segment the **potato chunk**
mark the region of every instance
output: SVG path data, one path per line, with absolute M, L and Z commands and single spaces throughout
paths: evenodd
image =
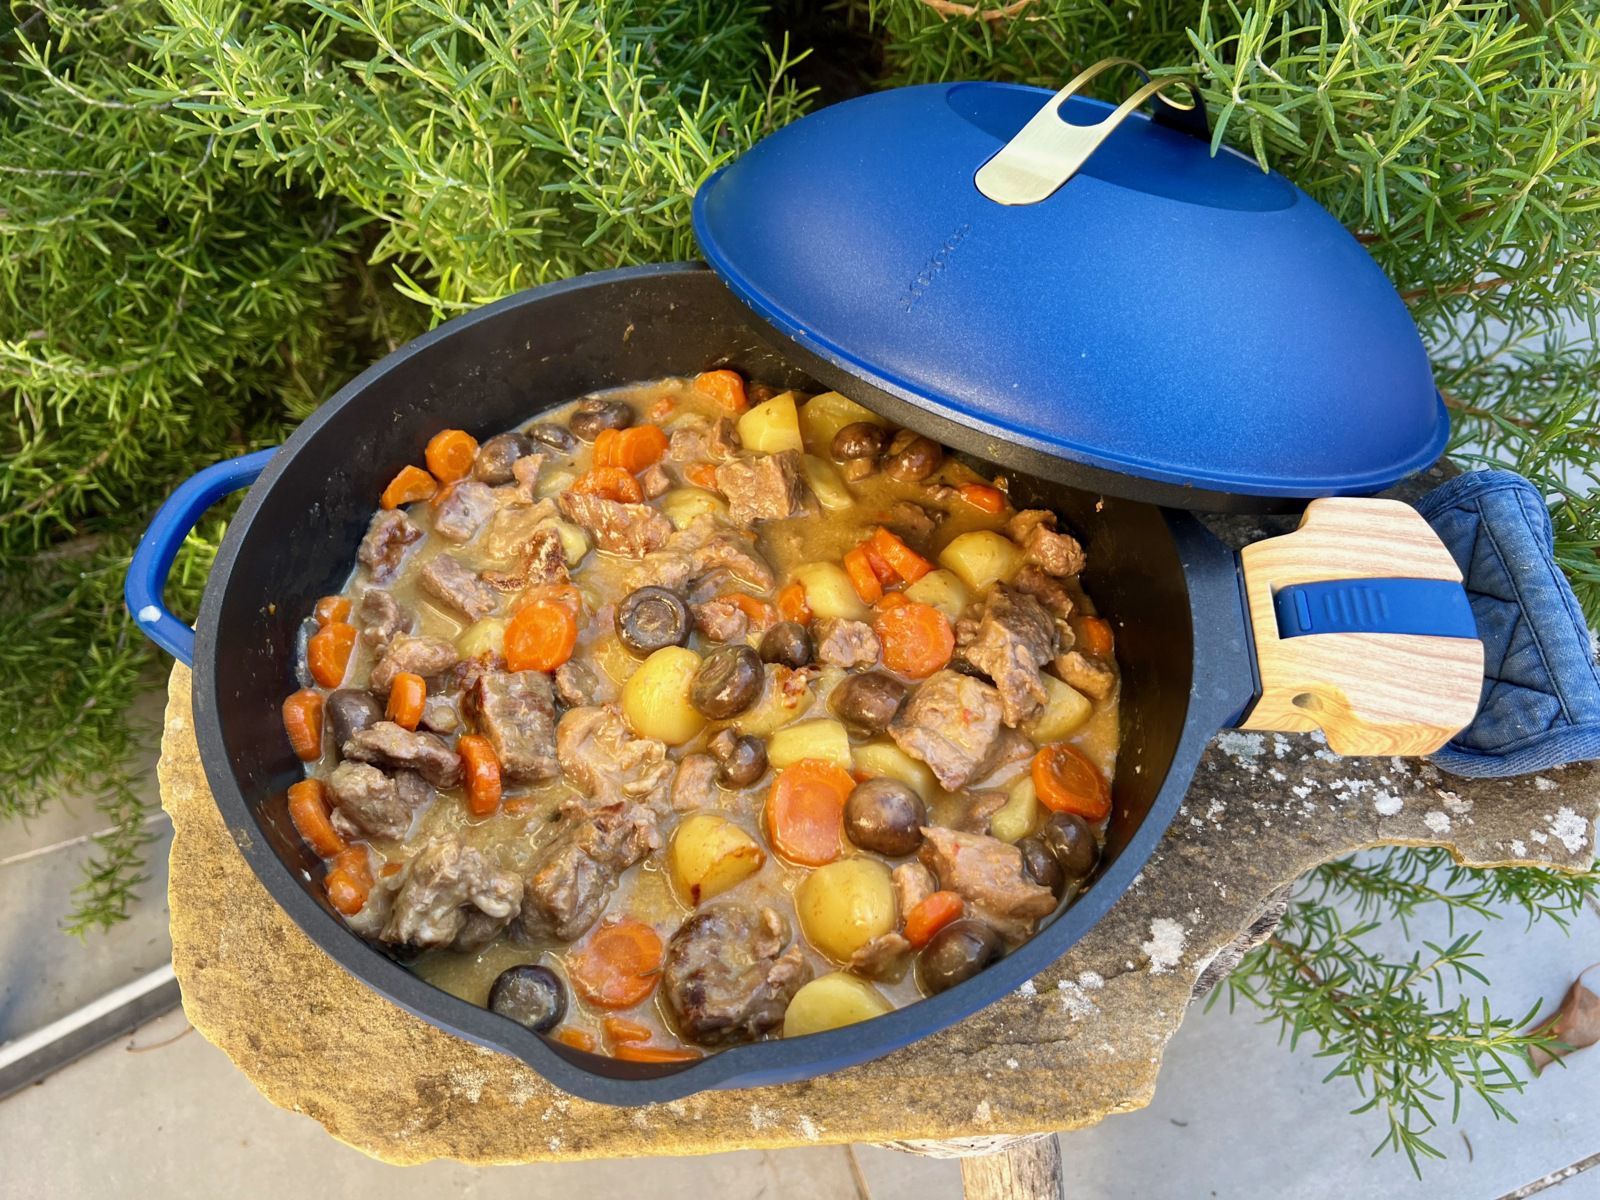
M 953 539 L 939 555 L 939 564 L 949 570 L 973 592 L 981 592 L 995 582 L 1009 580 L 1020 568 L 1024 554 L 1011 540 L 996 532 L 979 530 L 963 534 Z
M 804 451 L 793 391 L 785 392 L 749 410 L 739 418 L 737 426 L 741 444 L 747 450 L 759 453 L 774 454 L 787 450 Z
M 708 812 L 698 812 L 685 818 L 673 834 L 669 849 L 669 868 L 673 882 L 682 897 L 693 905 L 720 894 L 757 872 L 766 861 L 766 854 L 750 834 L 723 816 Z
M 833 972 L 810 981 L 796 993 L 786 1010 L 783 1025 L 783 1036 L 787 1038 L 822 1032 L 860 1022 L 891 1011 L 893 1006 L 879 991 L 866 981 L 845 972 Z
M 667 646 L 652 653 L 627 680 L 620 695 L 623 712 L 636 736 L 654 738 L 669 745 L 679 745 L 693 738 L 705 726 L 706 718 L 695 709 L 690 701 L 692 680 L 702 660 L 699 655 L 684 647 Z
M 896 902 L 889 868 L 876 858 L 854 857 L 823 865 L 807 875 L 795 892 L 796 909 L 805 938 L 823 954 L 844 964 L 865 944 L 895 928 Z

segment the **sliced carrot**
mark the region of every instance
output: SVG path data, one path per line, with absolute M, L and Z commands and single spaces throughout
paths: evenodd
M 1084 616 L 1073 619 L 1070 624 L 1076 634 L 1077 648 L 1091 657 L 1103 660 L 1109 660 L 1113 657 L 1114 641 L 1111 625 L 1103 618 Z
M 874 570 L 865 546 L 857 546 L 843 556 L 843 565 L 860 599 L 867 604 L 874 604 L 883 597 L 883 586 L 877 574 Z
M 443 483 L 452 483 L 467 477 L 472 471 L 478 449 L 478 442 L 471 435 L 460 429 L 447 429 L 438 433 L 428 442 L 424 454 L 426 465 L 434 477 Z
M 590 938 L 586 948 L 568 959 L 568 972 L 574 989 L 586 1003 L 608 1009 L 626 1009 L 645 999 L 656 986 L 661 968 L 662 946 L 660 938 L 653 928 L 631 917 L 625 917 L 617 921 L 603 923 Z
M 936 891 L 919 902 L 907 913 L 904 923 L 904 936 L 913 948 L 919 949 L 926 945 L 939 930 L 961 916 L 964 910 L 964 901 L 958 893 L 951 891 Z
M 1106 781 L 1094 764 L 1080 751 L 1067 743 L 1056 743 L 1040 748 L 1033 761 L 1031 775 L 1039 801 L 1051 810 L 1075 814 L 1093 823 L 1107 818 L 1111 809 L 1111 798 Z
M 887 591 L 875 606 L 878 613 L 883 613 L 900 606 L 911 603 L 901 591 Z
M 694 388 L 700 393 L 710 397 L 732 413 L 742 413 L 749 407 L 744 380 L 737 372 L 727 369 L 703 372 L 694 379 Z
M 331 623 L 347 621 L 352 611 L 351 601 L 346 597 L 338 595 L 330 595 L 319 599 L 314 610 L 315 619 L 320 627 Z
M 603 430 L 594 443 L 594 464 L 596 468 L 618 467 L 631 473 L 640 471 L 660 461 L 670 443 L 666 434 L 656 425 L 639 425 L 620 430 Z
M 653 404 L 649 410 L 649 414 L 652 420 L 660 421 L 675 412 L 677 405 L 676 399 L 670 396 L 664 396 Z
M 406 465 L 394 478 L 382 493 L 380 503 L 384 509 L 394 509 L 410 503 L 432 499 L 438 489 L 438 481 L 428 472 L 412 465 Z
M 647 1025 L 618 1016 L 608 1016 L 602 1019 L 601 1025 L 605 1038 L 612 1043 L 639 1042 L 648 1042 L 654 1033 Z
M 425 680 L 421 676 L 411 672 L 402 671 L 396 673 L 391 684 L 386 707 L 386 719 L 410 730 L 415 730 L 422 717 L 427 692 Z
M 311 689 L 302 689 L 290 695 L 282 704 L 282 718 L 291 747 L 302 761 L 313 761 L 321 757 L 324 703 L 321 694 Z
M 293 825 L 304 841 L 322 858 L 331 858 L 348 848 L 346 842 L 330 822 L 325 786 L 320 780 L 306 779 L 291 785 L 287 792 L 289 816 Z
M 307 641 L 307 666 L 315 681 L 323 687 L 334 688 L 343 683 L 356 641 L 355 627 L 342 622 L 334 622 L 320 628 Z
M 701 1052 L 689 1049 L 630 1044 L 626 1043 L 616 1046 L 612 1056 L 619 1060 L 646 1063 L 668 1063 L 694 1061 L 703 1057 Z
M 698 487 L 709 490 L 716 490 L 716 467 L 710 463 L 695 463 L 684 469 L 685 478 Z
M 347 916 L 355 915 L 364 907 L 373 885 L 373 880 L 367 851 L 364 846 L 358 845 L 339 851 L 325 876 L 324 885 L 329 901 L 337 911 Z
M 797 622 L 801 624 L 809 624 L 814 617 L 807 601 L 803 585 L 797 580 L 787 585 L 779 591 L 776 597 L 777 608 L 784 620 Z
M 718 600 L 732 604 L 741 609 L 747 616 L 752 627 L 758 631 L 765 631 L 778 621 L 778 612 L 772 605 L 758 598 L 742 592 L 731 592 L 717 596 Z
M 539 599 L 520 609 L 507 625 L 504 636 L 504 654 L 508 669 L 515 671 L 530 670 L 553 671 L 570 659 L 576 644 L 577 634 L 577 621 L 569 606 L 552 599 Z
M 843 810 L 855 783 L 849 772 L 834 764 L 818 759 L 802 759 L 781 771 L 772 785 L 765 812 L 769 840 L 777 853 L 786 860 L 806 866 L 821 866 L 838 858 L 842 850 Z
M 886 529 L 879 527 L 873 534 L 870 540 L 871 547 L 898 577 L 909 583 L 915 582 L 932 570 L 932 564 L 914 551 L 900 538 Z
M 579 477 L 571 486 L 569 490 L 576 494 L 597 496 L 623 503 L 640 503 L 643 499 L 642 488 L 632 474 L 618 466 L 601 466 L 592 469 Z
M 379 873 L 381 877 L 388 878 L 400 872 L 403 868 L 403 864 L 399 862 L 386 862 L 381 869 Z
M 955 640 L 950 621 L 937 609 L 922 603 L 906 602 L 879 612 L 873 626 L 882 645 L 883 662 L 890 669 L 915 679 L 925 678 L 946 665 L 953 654 Z
M 458 739 L 457 750 L 462 760 L 469 811 L 476 817 L 491 816 L 500 804 L 502 793 L 502 781 L 501 764 L 493 747 L 486 737 L 475 734 L 465 734 Z
M 550 1036 L 566 1045 L 579 1050 L 590 1052 L 594 1052 L 597 1046 L 596 1040 L 592 1034 L 585 1030 L 570 1026 L 563 1026 Z
M 997 488 L 985 484 L 969 483 L 956 488 L 957 494 L 964 502 L 989 514 L 999 514 L 1006 508 L 1006 495 Z
M 893 583 L 899 578 L 897 574 L 874 548 L 870 539 L 859 546 L 880 583 L 886 585 Z

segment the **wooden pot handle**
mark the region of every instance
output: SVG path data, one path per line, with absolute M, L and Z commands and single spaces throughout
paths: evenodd
M 1412 507 L 1396 500 L 1329 498 L 1312 501 L 1295 532 L 1248 546 L 1239 554 L 1261 682 L 1259 699 L 1239 724 L 1239 729 L 1305 732 L 1322 728 L 1332 750 L 1343 755 L 1421 755 L 1434 752 L 1473 720 L 1483 685 L 1484 650 L 1472 627 L 1458 567 L 1431 527 Z M 1410 613 L 1432 632 L 1394 632 L 1392 597 L 1420 591 L 1424 603 Z M 1294 587 L 1342 580 L 1372 582 L 1341 587 Z M 1446 611 L 1455 618 L 1452 637 L 1439 633 Z M 1383 583 L 1391 580 L 1435 581 L 1397 586 Z M 1296 612 L 1306 615 L 1302 633 Z M 1317 632 L 1319 624 L 1337 631 Z

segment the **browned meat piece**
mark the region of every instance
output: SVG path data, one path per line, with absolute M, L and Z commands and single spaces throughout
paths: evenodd
M 693 574 L 698 576 L 724 567 L 740 580 L 761 591 L 769 590 L 775 584 L 775 576 L 771 567 L 755 547 L 749 535 L 730 529 L 721 529 L 705 540 L 691 555 Z
M 885 524 L 913 545 L 925 546 L 936 530 L 941 514 L 936 515 L 917 503 L 907 500 L 897 500 L 890 506 Z
M 749 632 L 749 617 L 738 605 L 726 600 L 713 599 L 704 602 L 691 605 L 695 629 L 710 640 L 724 643 L 743 640 Z
M 690 552 L 673 548 L 669 545 L 666 549 L 646 554 L 623 572 L 619 594 L 625 594 L 642 587 L 657 586 L 676 592 L 682 592 L 695 574 Z
M 332 824 L 347 838 L 370 836 L 400 840 L 407 835 L 417 810 L 433 800 L 434 791 L 421 777 L 411 771 L 400 771 L 393 779 L 370 764 L 362 762 L 341 762 L 331 773 L 328 782 L 333 798 Z
M 1019 571 L 1012 584 L 1015 590 L 1034 597 L 1053 616 L 1064 619 L 1071 615 L 1074 605 L 1070 590 L 1058 579 L 1045 573 L 1036 563 L 1025 563 Z
M 521 907 L 523 884 L 515 873 L 499 870 L 479 851 L 451 836 L 430 840 L 404 868 L 381 936 L 385 941 L 428 949 L 451 948 L 468 951 L 480 948 L 516 916 Z
M 343 747 L 343 755 L 347 759 L 394 769 L 413 769 L 434 787 L 443 789 L 456 786 L 461 780 L 460 758 L 439 737 L 430 733 L 409 731 L 391 721 L 380 721 L 368 729 L 356 733 Z
M 792 516 L 801 506 L 805 493 L 801 472 L 801 456 L 797 451 L 787 450 L 774 454 L 764 454 L 731 459 L 716 468 L 716 486 L 729 500 L 729 521 L 738 526 L 746 527 L 759 520 L 778 520 Z
M 599 675 L 588 664 L 575 660 L 570 660 L 556 669 L 553 680 L 556 697 L 563 706 L 574 708 L 595 703 L 600 689 Z
M 649 466 L 639 473 L 638 480 L 645 498 L 651 500 L 659 497 L 672 488 L 672 480 L 659 462 Z
M 356 610 L 356 616 L 362 627 L 362 638 L 365 643 L 380 651 L 398 634 L 408 632 L 412 628 L 413 618 L 404 611 L 389 592 L 376 588 L 368 588 L 364 592 Z
M 1056 519 L 1054 514 L 1043 510 L 1024 510 L 1012 518 L 1007 524 L 1007 532 L 1024 551 L 1026 561 L 1039 566 L 1046 574 L 1057 577 L 1073 576 L 1081 572 L 1085 564 L 1085 558 L 1079 542 L 1069 534 L 1058 533 L 1055 529 Z
M 958 790 L 967 784 L 989 755 L 1000 729 L 1001 703 L 997 690 L 973 678 L 948 669 L 936 673 L 917 688 L 888 730 L 901 749 L 926 763 L 947 790 Z
M 423 532 L 400 510 L 381 510 L 375 514 L 359 547 L 357 557 L 359 562 L 368 566 L 374 582 L 382 583 L 393 577 L 398 570 L 408 547 L 423 537 Z
M 1005 787 L 1027 769 L 1037 749 L 1033 741 L 1017 730 L 1003 727 L 985 760 L 974 772 L 973 784 L 989 788 Z
M 546 528 L 535 532 L 523 548 L 521 565 L 515 571 L 505 572 L 485 569 L 481 574 L 482 580 L 498 592 L 519 592 L 530 586 L 567 583 L 569 577 L 564 549 L 560 536 L 554 529 Z
M 451 734 L 458 731 L 461 723 L 458 699 L 454 694 L 429 691 L 425 697 L 423 711 L 420 721 L 421 727 L 440 734 Z
M 891 875 L 896 894 L 898 911 L 902 917 L 923 900 L 937 890 L 937 884 L 931 871 L 919 862 L 908 862 L 893 868 Z
M 1109 696 L 1117 680 L 1115 669 L 1110 665 L 1088 657 L 1075 649 L 1056 658 L 1054 664 L 1056 671 L 1065 682 L 1094 699 L 1102 700 Z
M 821 663 L 849 669 L 860 666 L 870 666 L 877 663 L 881 648 L 879 640 L 870 626 L 863 622 L 845 619 L 825 619 L 817 621 L 813 630 L 816 660 Z
M 632 558 L 641 558 L 647 553 L 661 549 L 674 531 L 670 521 L 658 511 L 645 504 L 627 504 L 596 496 L 567 491 L 561 494 L 559 502 L 562 513 L 592 534 L 599 549 Z
M 1003 722 L 1014 727 L 1033 717 L 1048 697 L 1040 670 L 1057 652 L 1055 621 L 1035 598 L 999 585 L 988 595 L 971 638 L 957 639 L 965 659 L 993 680 L 1001 696 Z
M 432 504 L 434 531 L 451 542 L 464 543 L 470 540 L 498 509 L 494 489 L 484 483 L 469 479 L 451 485 Z
M 460 661 L 459 653 L 451 642 L 435 637 L 400 634 L 390 641 L 381 658 L 370 673 L 368 687 L 376 694 L 387 695 L 395 675 L 403 670 L 429 679 L 448 671 Z
M 709 445 L 710 423 L 707 419 L 696 414 L 690 414 L 679 421 L 670 432 L 666 460 L 681 465 L 687 465 L 707 461 L 710 456 Z
M 752 1040 L 779 1026 L 791 999 L 812 974 L 783 917 L 771 908 L 724 902 L 701 910 L 688 918 L 668 942 L 663 963 L 662 990 L 685 1039 L 707 1046 Z
M 1008 793 L 1003 790 L 969 790 L 960 796 L 960 807 L 949 826 L 966 833 L 989 834 L 992 816 L 1008 801 Z
M 518 503 L 500 508 L 488 522 L 475 547 L 486 559 L 503 568 L 512 569 L 522 561 L 524 549 L 532 538 L 548 529 L 548 523 L 557 517 L 556 505 L 548 499 L 531 504 Z
M 469 709 L 481 733 L 488 739 L 500 761 L 503 776 L 509 782 L 541 782 L 556 777 L 559 771 L 555 748 L 554 700 L 549 676 L 537 671 L 510 672 L 489 670 L 480 675 L 468 696 Z
M 424 590 L 467 618 L 474 621 L 491 614 L 499 605 L 498 593 L 473 571 L 448 554 L 438 554 L 424 565 L 419 575 L 419 582 Z
M 534 504 L 538 498 L 536 492 L 538 480 L 545 457 L 544 453 L 535 453 L 516 459 L 511 468 L 514 483 L 510 485 L 514 498 L 523 504 Z
M 639 805 L 618 802 L 585 812 L 578 804 L 565 810 L 571 825 L 538 854 L 524 890 L 518 933 L 527 938 L 553 937 L 568 942 L 584 934 L 600 916 L 610 892 L 620 874 L 659 847 L 660 837 L 653 812 Z
M 897 932 L 890 932 L 874 938 L 858 949 L 852 956 L 848 964 L 848 969 L 856 974 L 875 981 L 894 982 L 903 977 L 910 964 L 912 948 L 904 936 Z
M 925 841 L 920 856 L 936 875 L 941 889 L 955 891 L 975 907 L 1002 919 L 1034 920 L 1052 913 L 1057 903 L 1050 890 L 1030 881 L 1023 872 L 1022 854 L 1015 847 L 993 837 L 948 829 L 940 826 L 928 826 L 923 829 Z
M 679 812 L 707 807 L 717 803 L 717 785 L 718 763 L 708 754 L 689 754 L 681 760 L 671 791 L 671 806 Z
M 730 458 L 742 449 L 742 443 L 737 430 L 736 424 L 731 418 L 721 417 L 712 425 L 707 438 L 707 448 L 710 458 L 715 461 Z
M 600 803 L 613 803 L 624 799 L 641 800 L 658 809 L 664 808 L 675 766 L 661 741 L 633 736 L 615 704 L 570 709 L 561 719 L 557 730 L 556 745 L 561 769 L 576 789 Z

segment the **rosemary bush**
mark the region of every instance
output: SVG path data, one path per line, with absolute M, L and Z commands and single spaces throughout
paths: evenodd
M 686 216 L 695 187 L 716 167 L 813 103 L 884 85 L 966 76 L 1057 84 L 1098 58 L 1118 54 L 1196 80 L 1224 142 L 1289 175 L 1365 242 L 1410 303 L 1456 417 L 1458 458 L 1512 465 L 1550 495 L 1561 557 L 1592 620 L 1599 620 L 1595 296 L 1600 167 L 1600 12 L 1588 1 L 1338 0 L 1140 0 L 1113 8 L 1087 0 L 845 0 L 826 8 L 794 0 L 771 10 L 745 0 L 260 0 L 127 0 L 114 4 L 12 2 L 0 38 L 0 386 L 14 413 L 0 437 L 0 767 L 0 816 L 27 816 L 64 784 L 95 788 L 109 826 L 68 926 L 79 931 L 115 924 L 141 874 L 142 807 L 127 770 L 139 743 L 124 710 L 158 662 L 120 610 L 120 572 L 151 509 L 183 475 L 216 458 L 271 444 L 359 368 L 438 320 L 529 285 L 578 272 L 695 253 Z M 1376 959 L 1330 902 L 1360 895 L 1375 921 L 1420 903 L 1415 872 L 1427 852 L 1397 851 L 1372 863 L 1323 868 L 1274 942 L 1248 959 L 1232 991 L 1321 1043 L 1391 1116 L 1391 1144 L 1426 1155 L 1427 1101 L 1441 1077 L 1497 1103 L 1504 1080 L 1489 1068 L 1523 1049 L 1509 1018 L 1396 1001 L 1448 973 L 1470 973 L 1471 945 L 1450 944 L 1416 968 Z M 1531 897 L 1530 915 L 1563 915 L 1590 892 L 1593 876 L 1457 873 L 1436 905 Z M 175 576 L 173 604 L 191 610 L 223 524 L 215 518 L 189 540 Z

